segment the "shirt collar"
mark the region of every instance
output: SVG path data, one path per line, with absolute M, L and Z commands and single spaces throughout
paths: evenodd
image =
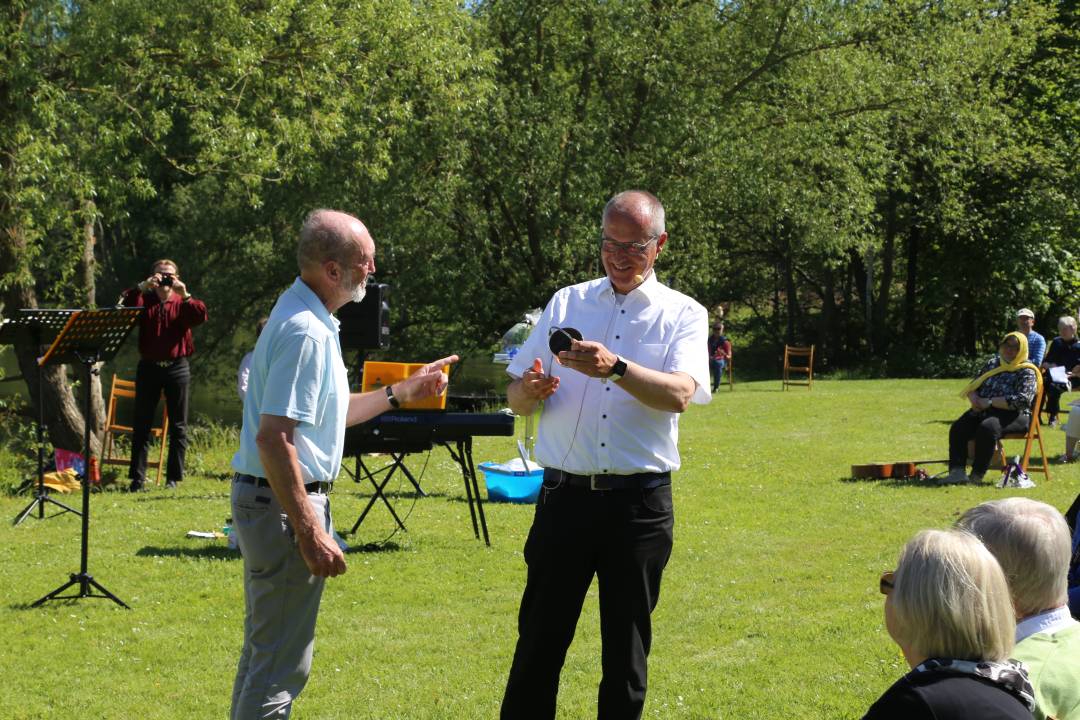
M 655 268 L 653 268 L 643 282 L 625 295 L 626 299 L 640 297 L 648 304 L 655 302 L 662 291 L 662 287 L 657 278 Z M 605 277 L 603 282 L 599 286 L 601 293 L 614 297 L 615 291 L 611 283 L 610 278 Z
M 311 288 L 305 284 L 301 277 L 297 277 L 290 289 L 294 292 L 303 303 L 332 331 L 337 332 L 340 323 L 336 317 L 330 312 Z
M 1075 623 L 1071 616 L 1068 606 L 1061 607 L 1050 610 L 1028 617 L 1017 623 L 1015 642 L 1020 642 L 1033 634 L 1040 633 L 1052 634 Z

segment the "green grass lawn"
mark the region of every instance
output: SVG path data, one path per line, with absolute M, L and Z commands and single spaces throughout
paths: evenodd
M 907 458 L 945 458 L 948 425 L 965 407 L 956 395 L 963 381 L 817 381 L 812 389 L 780 390 L 780 381 L 742 384 L 718 392 L 710 406 L 692 408 L 681 421 L 682 470 L 675 476 L 675 547 L 655 617 L 646 718 L 857 718 L 906 667 L 883 627 L 878 574 L 893 567 L 901 545 L 919 528 L 946 526 L 971 505 L 1010 493 L 990 486 L 944 488 L 901 481 L 850 481 L 851 463 Z M 232 449 L 229 433 L 203 431 L 190 451 L 194 473 L 176 493 L 158 489 L 137 496 L 110 491 L 93 495 L 89 572 L 132 607 L 130 612 L 101 599 L 53 602 L 34 610 L 27 605 L 65 581 L 79 565 L 79 518 L 70 515 L 9 525 L 28 498 L 0 498 L 0 673 L 5 679 L 0 718 L 213 718 L 226 716 L 241 637 L 242 609 L 241 560 L 219 541 L 185 539 L 186 530 L 218 530 L 229 511 L 227 475 Z M 311 681 L 295 708 L 294 718 L 495 718 L 515 641 L 516 610 L 526 575 L 521 550 L 532 516 L 531 506 L 487 504 L 492 548 L 474 540 L 459 473 L 444 451 L 433 451 L 421 481 L 432 497 L 396 499 L 410 529 L 379 551 L 351 551 L 347 574 L 328 583 L 322 606 Z M 559 718 L 594 718 L 600 644 L 594 584 L 562 675 Z M 1065 509 L 1080 489 L 1080 466 L 1053 466 L 1051 482 L 1034 473 L 1038 487 L 1023 493 Z M 331 499 L 338 529 L 350 529 L 369 494 L 343 477 Z M 388 514 L 378 506 L 352 543 L 378 542 L 393 530 Z M 510 438 L 477 439 L 476 460 L 506 460 L 514 455 Z M 1050 455 L 1061 454 L 1064 435 L 1049 429 Z M 417 472 L 424 463 L 419 455 L 409 463 Z M 0 465 L 13 458 L 0 449 Z

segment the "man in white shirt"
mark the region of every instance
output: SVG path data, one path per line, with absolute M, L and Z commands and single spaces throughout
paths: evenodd
M 614 196 L 604 208 L 600 252 L 607 277 L 560 289 L 549 302 L 528 340 L 509 366 L 508 401 L 517 415 L 530 415 L 543 403 L 535 457 L 545 467 L 544 481 L 524 553 L 529 571 L 519 613 L 519 636 L 502 706 L 503 719 L 554 718 L 560 671 L 594 573 L 598 579 L 603 651 L 598 718 L 639 719 L 645 701 L 647 657 L 651 642 L 651 614 L 658 600 L 662 573 L 671 553 L 673 520 L 670 473 L 679 468 L 678 417 L 692 403 L 710 402 L 707 356 L 708 313 L 698 302 L 659 283 L 652 268 L 667 241 L 662 204 L 649 192 L 627 191 Z M 571 327 L 583 336 L 555 357 L 549 350 L 549 336 Z
M 426 365 L 408 379 L 375 391 L 351 394 L 340 348 L 337 319 L 331 314 L 347 302 L 362 300 L 368 275 L 374 272 L 374 243 L 366 227 L 356 218 L 337 211 L 315 210 L 301 227 L 297 253 L 300 275 L 278 299 L 253 352 L 238 452 L 233 456 L 232 516 L 244 562 L 245 615 L 243 644 L 232 696 L 231 720 L 289 716 L 292 704 L 307 682 L 311 666 L 315 625 L 325 579 L 346 572 L 345 558 L 333 537 L 328 494 L 341 466 L 346 426 L 363 422 L 403 403 L 440 393 L 447 383 L 441 368 L 459 359 L 453 355 Z

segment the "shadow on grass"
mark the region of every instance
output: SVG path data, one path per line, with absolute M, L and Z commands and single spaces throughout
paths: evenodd
M 346 555 L 353 554 L 380 553 L 389 552 L 399 552 L 405 549 L 403 546 L 396 542 L 390 541 L 384 542 L 370 542 L 359 545 L 351 545 L 344 551 Z
M 241 555 L 239 551 L 231 549 L 226 546 L 212 545 L 205 545 L 197 547 L 175 547 L 145 546 L 136 551 L 135 555 L 139 557 L 168 557 L 225 560 L 241 560 Z
M 910 487 L 941 487 L 933 475 L 926 478 L 910 477 L 912 478 L 854 478 L 849 476 L 839 478 L 840 482 L 849 484 L 862 483 L 877 483 L 887 487 L 895 488 Z

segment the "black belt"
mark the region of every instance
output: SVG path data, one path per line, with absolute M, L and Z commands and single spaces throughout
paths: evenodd
M 187 356 L 182 357 L 168 360 L 148 360 L 146 361 L 160 368 L 168 368 L 172 366 L 178 362 L 182 360 L 186 360 Z
M 267 488 L 271 487 L 269 481 L 264 478 L 245 474 L 235 473 L 235 481 L 246 484 Z M 305 491 L 310 494 L 328 494 L 332 487 L 332 483 L 326 482 L 312 482 L 304 485 Z
M 623 475 L 607 474 L 580 475 L 558 470 L 546 470 L 545 475 L 549 472 L 560 478 L 562 483 L 569 487 L 582 488 L 599 491 L 608 490 L 649 489 L 670 484 L 671 480 L 670 472 L 648 472 Z

